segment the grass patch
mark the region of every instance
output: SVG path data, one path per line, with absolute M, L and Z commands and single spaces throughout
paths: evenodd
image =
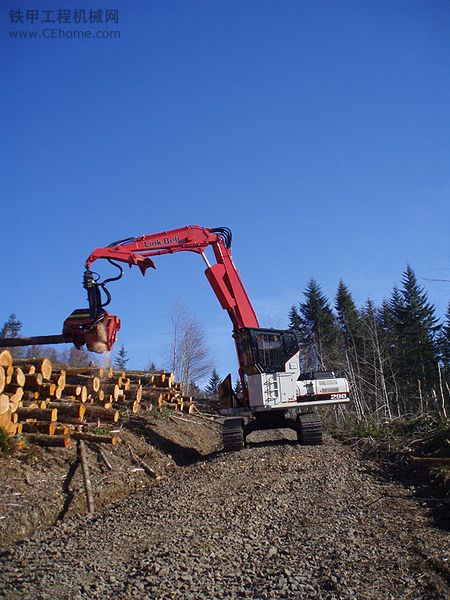
M 88 432 L 97 435 L 110 435 L 111 433 L 110 429 L 103 427 L 94 427 Z
M 14 448 L 14 443 L 13 439 L 7 432 L 3 427 L 0 427 L 0 453 L 6 455 L 10 454 Z
M 432 457 L 441 458 L 450 457 L 450 420 L 427 415 L 423 416 L 400 418 L 378 422 L 354 422 L 348 423 L 346 430 L 337 432 L 336 436 L 346 443 L 364 450 L 381 449 L 423 457 Z

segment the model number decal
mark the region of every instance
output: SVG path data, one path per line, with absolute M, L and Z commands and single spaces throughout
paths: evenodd
M 345 393 L 333 393 L 335 394 L 331 394 L 331 399 L 343 399 L 347 398 L 347 394 Z

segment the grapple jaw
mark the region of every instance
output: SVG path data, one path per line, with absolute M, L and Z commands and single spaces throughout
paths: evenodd
M 112 350 L 120 325 L 120 320 L 117 316 L 111 315 L 102 309 L 94 319 L 89 309 L 77 309 L 64 321 L 63 328 L 63 335 L 79 349 L 85 344 L 90 352 L 103 353 Z

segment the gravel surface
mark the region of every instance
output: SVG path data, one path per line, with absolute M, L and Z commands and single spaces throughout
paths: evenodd
M 218 456 L 183 469 L 147 492 L 139 492 L 93 518 L 78 517 L 41 532 L 1 554 L 0 597 L 5 598 L 158 598 L 196 600 L 222 598 L 325 598 L 329 599 L 352 598 L 448 598 L 450 593 L 448 582 L 450 546 L 447 534 L 434 526 L 426 508 L 413 495 L 413 490 L 377 477 L 373 463 L 359 460 L 351 450 L 328 438 L 322 447 L 301 448 L 294 442 L 292 432 L 258 432 L 252 435 L 253 443 L 242 452 Z

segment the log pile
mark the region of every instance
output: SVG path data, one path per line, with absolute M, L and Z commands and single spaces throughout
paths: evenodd
M 89 425 L 109 426 L 117 423 L 122 412 L 138 413 L 141 407 L 148 410 L 164 407 L 171 410 L 192 413 L 194 409 L 192 398 L 183 396 L 180 385 L 175 382 L 174 374 L 163 371 L 117 371 L 95 367 L 72 367 L 54 368 L 50 360 L 46 358 L 12 358 L 11 353 L 6 350 L 0 352 L 0 425 L 12 436 L 21 434 L 31 443 L 46 446 L 68 447 L 72 439 L 91 441 L 97 443 L 117 443 L 118 438 L 111 436 L 100 436 L 89 432 Z

